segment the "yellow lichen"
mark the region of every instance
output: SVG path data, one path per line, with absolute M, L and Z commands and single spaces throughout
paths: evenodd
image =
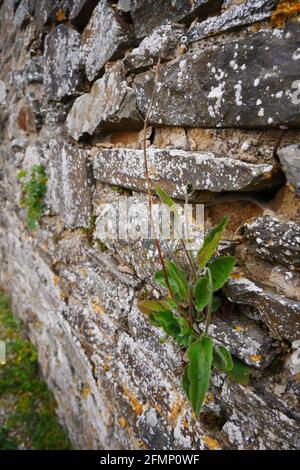
M 57 11 L 55 16 L 56 16 L 57 21 L 61 22 L 62 21 L 66 19 L 65 12 L 61 9 Z
M 284 0 L 280 0 L 275 10 L 272 15 L 271 20 L 272 26 L 277 28 L 281 28 L 286 22 L 290 18 L 294 17 L 300 13 L 300 1 L 296 0 L 290 0 L 288 1 Z
M 81 391 L 83 397 L 86 398 L 89 396 L 92 390 L 90 386 L 87 384 L 86 383 L 82 389 L 82 393 Z
M 143 410 L 142 406 L 133 392 L 128 389 L 127 386 L 124 385 L 123 387 L 123 391 L 124 395 L 128 398 L 136 413 L 136 414 L 141 415 Z
M 122 415 L 118 420 L 121 428 L 125 428 L 127 424 L 126 420 Z
M 102 317 L 104 314 L 105 313 L 104 310 L 101 305 L 96 302 L 92 302 L 92 307 L 95 312 L 96 312 Z
M 245 331 L 245 328 L 240 325 L 236 325 L 235 328 L 235 329 L 237 332 L 241 332 Z
M 205 445 L 210 449 L 208 450 L 221 450 L 222 448 L 220 444 L 217 440 L 212 438 L 209 436 L 204 436 L 203 440 L 204 440 Z
M 262 360 L 262 356 L 260 355 L 251 355 L 250 357 L 251 361 L 258 363 L 259 362 Z

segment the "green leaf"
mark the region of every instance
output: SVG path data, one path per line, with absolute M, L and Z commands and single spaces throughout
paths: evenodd
M 167 205 L 173 213 L 176 221 L 180 220 L 179 219 L 179 215 L 176 205 L 169 195 L 159 186 L 157 184 L 155 187 L 155 190 L 157 194 L 163 203 Z
M 229 217 L 225 216 L 216 227 L 211 230 L 209 234 L 205 238 L 202 247 L 198 250 L 197 258 L 199 267 L 203 269 L 215 252 L 221 239 L 223 233 L 226 226 L 228 222 L 228 218 Z
M 206 277 L 202 277 L 197 280 L 194 286 L 193 291 L 195 299 L 195 306 L 198 311 L 202 311 L 209 301 L 209 294 L 210 296 L 209 287 L 209 279 Z
M 220 289 L 228 279 L 236 263 L 236 258 L 232 256 L 223 256 L 216 259 L 208 266 L 211 272 L 212 279 L 213 283 L 213 290 L 216 291 Z
M 189 398 L 189 394 L 190 382 L 188 375 L 188 367 L 185 367 L 182 378 L 182 386 L 188 398 Z
M 179 300 L 185 300 L 188 298 L 189 286 L 187 279 L 186 273 L 182 269 L 178 268 L 174 263 L 168 260 L 165 260 L 166 272 L 169 283 L 172 290 L 173 294 L 178 294 Z M 157 282 L 164 287 L 167 288 L 167 284 L 165 278 L 163 270 L 161 270 L 156 273 L 154 277 Z
M 212 301 L 212 313 L 216 312 L 220 307 L 222 303 L 221 299 L 217 296 L 214 295 Z
M 231 354 L 227 349 L 227 348 L 221 345 L 219 346 L 215 346 L 214 351 L 219 357 L 221 360 L 227 372 L 233 369 L 233 360 Z
M 189 346 L 194 336 L 194 335 L 191 329 L 188 324 L 187 320 L 181 316 L 175 318 L 178 322 L 180 326 L 180 334 L 175 338 L 179 344 L 185 347 Z
M 26 178 L 27 172 L 24 170 L 20 170 L 17 176 L 19 180 L 20 179 L 23 179 L 25 176 Z
M 152 315 L 154 319 L 155 320 L 159 322 L 161 327 L 162 327 L 166 334 L 175 338 L 179 335 L 181 330 L 179 324 L 177 320 L 171 311 L 165 311 L 163 312 L 153 313 Z
M 166 311 L 170 309 L 170 307 L 167 301 L 161 300 L 145 300 L 141 301 L 138 301 L 137 305 L 140 311 L 145 314 L 151 314 L 157 312 Z
M 251 368 L 238 359 L 233 357 L 233 368 L 229 371 L 225 369 L 223 362 L 219 356 L 214 352 L 213 359 L 213 366 L 218 369 L 222 371 L 227 373 L 228 377 L 232 380 L 242 385 L 248 385 L 250 381 Z
M 188 377 L 190 382 L 189 397 L 194 411 L 196 415 L 199 415 L 201 409 L 208 389 L 211 372 L 211 368 L 213 355 L 213 343 L 211 338 L 203 335 L 189 347 L 188 352 L 189 359 L 188 370 Z

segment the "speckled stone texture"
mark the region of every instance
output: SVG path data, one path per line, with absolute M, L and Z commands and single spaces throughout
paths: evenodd
M 299 12 L 290 8 L 281 22 L 273 20 L 277 2 L 271 0 L 223 1 L 74 0 L 0 1 L 0 286 L 10 293 L 13 303 L 38 351 L 42 372 L 56 397 L 59 417 L 68 430 L 75 449 L 300 449 L 300 228 L 299 161 L 300 94 L 298 64 L 300 59 Z M 193 199 L 205 203 L 205 231 L 215 224 L 226 212 L 230 218 L 219 252 L 237 256 L 237 267 L 221 294 L 223 303 L 209 330 L 217 343 L 227 345 L 235 356 L 253 368 L 249 386 L 238 385 L 214 370 L 210 388 L 201 417 L 196 419 L 181 387 L 179 371 L 184 362 L 184 353 L 171 339 L 162 343 L 162 332 L 150 325 L 135 304 L 146 292 L 157 295 L 152 273 L 160 266 L 153 241 L 117 239 L 102 240 L 103 202 L 118 204 L 126 195 L 139 204 L 147 201 L 143 162 L 143 118 L 148 108 L 154 84 L 154 67 L 160 55 L 161 62 L 155 99 L 146 136 L 150 175 L 179 201 L 184 201 L 186 183 L 194 183 Z M 26 210 L 20 206 L 21 190 L 17 175 L 21 168 L 28 170 L 35 164 L 44 164 L 48 180 L 44 214 L 35 232 L 26 226 Z

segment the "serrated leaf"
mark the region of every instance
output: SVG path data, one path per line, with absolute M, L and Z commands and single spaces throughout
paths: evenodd
M 222 361 L 220 357 L 214 352 L 213 359 L 213 366 L 218 369 L 222 371 L 227 373 L 228 377 L 232 380 L 243 385 L 248 385 L 250 381 L 251 368 L 238 359 L 233 357 L 233 368 L 227 372 Z
M 215 228 L 213 228 L 205 238 L 202 246 L 199 250 L 197 256 L 197 260 L 199 266 L 202 270 L 215 252 L 221 239 L 223 233 L 226 226 L 228 222 L 228 218 L 226 215 L 219 223 Z
M 201 409 L 208 389 L 211 372 L 211 368 L 213 355 L 213 343 L 211 338 L 203 335 L 189 347 L 188 352 L 189 359 L 188 370 L 188 378 L 190 382 L 189 397 L 194 411 L 196 415 L 199 415 Z
M 140 311 L 145 314 L 148 315 L 157 312 L 166 311 L 170 309 L 170 307 L 167 301 L 161 300 L 141 300 L 143 301 L 138 301 L 137 305 Z
M 212 313 L 216 312 L 220 307 L 222 303 L 221 299 L 217 296 L 214 295 L 212 301 Z
M 188 398 L 189 398 L 189 393 L 190 383 L 188 375 L 188 367 L 185 367 L 182 378 L 182 386 Z
M 213 290 L 216 291 L 220 289 L 228 279 L 236 263 L 236 258 L 232 256 L 223 256 L 219 257 L 209 264 L 209 270 L 210 268 L 213 284 Z
M 209 279 L 206 277 L 202 277 L 197 280 L 194 286 L 193 291 L 195 299 L 195 306 L 197 310 L 201 312 L 208 303 L 209 301 L 210 290 L 209 289 Z
M 221 345 L 219 346 L 215 346 L 214 351 L 220 358 L 227 372 L 233 369 L 233 360 L 231 354 L 227 349 L 227 348 Z

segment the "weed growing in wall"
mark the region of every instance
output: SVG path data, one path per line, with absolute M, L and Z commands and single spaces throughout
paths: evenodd
M 221 345 L 215 344 L 209 333 L 209 327 L 213 318 L 213 314 L 221 307 L 221 298 L 216 294 L 228 279 L 236 263 L 236 259 L 231 256 L 214 256 L 228 221 L 226 215 L 219 223 L 205 238 L 202 246 L 199 250 L 196 257 L 185 248 L 185 241 L 181 239 L 189 266 L 188 270 L 183 269 L 174 253 L 170 252 L 172 259 L 162 259 L 162 269 L 155 273 L 154 279 L 157 283 L 167 289 L 168 293 L 164 298 L 157 300 L 140 300 L 138 304 L 140 311 L 147 315 L 150 323 L 155 326 L 163 329 L 167 336 L 173 337 L 181 347 L 187 350 L 188 363 L 183 372 L 182 383 L 184 389 L 196 415 L 200 413 L 210 383 L 211 371 L 213 367 L 224 372 L 232 379 L 244 385 L 248 383 L 251 369 L 237 359 L 233 358 L 229 350 Z M 174 202 L 160 187 L 156 187 L 156 191 L 163 203 L 168 205 L 175 217 L 179 217 Z
M 27 223 L 29 228 L 33 230 L 36 228 L 36 223 L 40 221 L 42 217 L 44 208 L 44 199 L 46 192 L 47 179 L 44 167 L 41 165 L 35 165 L 31 167 L 30 172 L 23 170 L 18 173 L 18 178 L 21 182 L 22 197 L 20 203 L 21 207 L 25 207 L 27 210 Z

